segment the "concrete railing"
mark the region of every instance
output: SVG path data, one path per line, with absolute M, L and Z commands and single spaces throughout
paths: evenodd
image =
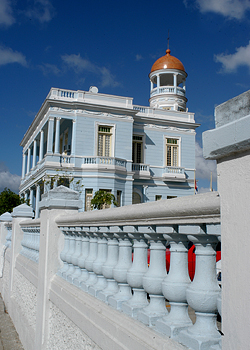
M 30 224 L 28 224 L 26 220 L 25 225 L 20 224 L 21 227 L 23 232 L 23 238 L 21 243 L 22 247 L 20 254 L 32 260 L 38 264 L 39 258 L 40 234 L 40 219 L 36 219 L 34 220 L 30 220 Z
M 170 202 L 166 200 L 106 210 L 75 214 L 69 217 L 64 216 L 55 220 L 64 236 L 64 247 L 60 256 L 64 266 L 57 273 L 60 277 L 98 299 L 148 326 L 153 327 L 159 332 L 172 338 L 192 349 L 198 349 L 218 345 L 221 336 L 216 327 L 217 307 L 220 291 L 216 277 L 216 254 L 214 247 L 220 240 L 220 199 L 217 192 L 207 194 L 174 199 Z M 188 273 L 188 241 L 195 243 L 196 255 L 196 270 L 194 279 L 191 283 Z M 166 247 L 169 243 L 171 252 L 170 273 L 166 273 Z M 194 326 L 188 314 L 188 306 L 195 310 L 196 320 Z M 148 268 L 147 254 L 150 248 L 150 263 Z M 166 299 L 171 305 L 169 313 L 166 307 Z

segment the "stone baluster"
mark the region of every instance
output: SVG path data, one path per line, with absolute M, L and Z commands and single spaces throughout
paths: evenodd
M 109 228 L 109 232 L 104 233 L 104 236 L 106 236 L 108 241 L 108 246 L 107 259 L 105 263 L 103 264 L 102 268 L 102 272 L 103 276 L 107 279 L 107 285 L 103 290 L 98 293 L 97 294 L 97 298 L 105 302 L 107 302 L 109 296 L 116 294 L 118 291 L 118 285 L 114 278 L 113 277 L 113 270 L 116 265 L 117 265 L 119 252 L 118 240 L 117 237 L 121 231 L 121 228 L 117 226 L 113 226 Z
M 23 238 L 21 242 L 22 248 L 20 254 L 28 258 L 29 256 L 29 251 L 27 246 L 28 244 L 28 240 L 29 238 L 28 233 L 26 228 L 21 229 L 23 230 Z
M 129 236 L 133 241 L 133 250 L 134 250 L 132 266 L 129 269 L 127 273 L 127 281 L 133 291 L 133 295 L 132 298 L 122 304 L 122 311 L 127 314 L 131 316 L 136 318 L 138 310 L 142 309 L 148 305 L 147 294 L 143 288 L 143 275 L 147 272 L 148 266 L 148 246 L 145 241 L 144 233 L 148 231 L 147 226 L 146 229 L 142 226 L 137 229 L 134 225 L 130 227 L 126 227 L 126 233 L 127 231 Z
M 186 235 L 178 234 L 177 227 L 166 226 L 160 228 L 165 232 L 163 236 L 170 244 L 171 260 L 169 273 L 162 282 L 162 288 L 163 294 L 167 300 L 169 300 L 171 308 L 170 313 L 166 316 L 156 321 L 156 329 L 170 337 L 175 338 L 181 330 L 191 326 L 192 322 L 188 314 L 188 305 L 186 299 L 186 290 L 190 283 L 190 279 L 188 271 L 188 240 Z
M 34 230 L 34 249 L 35 255 L 34 259 L 38 264 L 39 260 L 39 256 L 40 242 L 40 227 L 35 227 Z
M 62 275 L 63 278 L 67 280 L 67 276 L 72 273 L 73 270 L 74 272 L 74 268 L 72 264 L 72 256 L 75 250 L 75 237 L 73 231 L 69 228 L 68 227 L 69 241 L 69 249 L 66 254 L 66 261 L 68 266 L 67 270 L 64 271 Z
M 217 329 L 216 321 L 217 315 L 217 298 L 220 290 L 218 284 L 216 276 L 216 252 L 213 247 L 218 241 L 217 236 L 212 234 L 214 230 L 215 234 L 218 228 L 216 224 L 209 227 L 197 225 L 195 226 L 190 225 L 182 228 L 186 232 L 190 232 L 187 238 L 195 244 L 196 262 L 196 269 L 194 279 L 186 290 L 187 302 L 195 311 L 196 319 L 195 324 L 187 329 L 180 332 L 177 339 L 183 344 L 194 349 L 208 349 L 219 342 L 220 338 L 220 334 Z
M 78 265 L 78 258 L 80 257 L 81 253 L 81 238 L 79 234 L 80 229 L 77 226 L 75 229 L 74 227 L 75 241 L 75 250 L 73 254 L 71 259 L 74 270 L 72 270 L 72 273 L 67 276 L 67 281 L 70 281 L 68 282 L 73 283 L 74 278 L 80 275 L 81 274 L 80 269 Z
M 149 227 L 148 232 L 145 236 L 150 242 L 150 264 L 149 268 L 146 273 L 143 277 L 143 287 L 150 297 L 150 301 L 149 305 L 138 312 L 137 319 L 146 325 L 153 326 L 158 318 L 167 315 L 167 309 L 165 303 L 165 299 L 162 293 L 162 283 L 167 274 L 166 269 L 166 252 L 165 241 L 161 233 L 157 233 L 155 227 Z
M 127 270 L 131 267 L 132 263 L 132 244 L 130 240 L 126 231 L 126 227 L 127 226 L 123 227 L 123 231 L 119 232 L 116 236 L 119 241 L 119 254 L 118 261 L 117 265 L 113 268 L 113 275 L 114 279 L 118 282 L 118 292 L 112 296 L 108 297 L 108 304 L 120 311 L 123 302 L 128 300 L 132 297 L 131 288 L 127 282 Z
M 87 227 L 82 227 L 80 228 L 81 240 L 81 254 L 78 258 L 78 265 L 80 269 L 80 275 L 73 278 L 73 284 L 79 287 L 81 283 L 87 280 L 89 274 L 85 267 L 85 261 L 89 253 L 89 232 L 88 234 L 89 228 Z
M 85 267 L 88 272 L 88 279 L 85 281 L 81 282 L 80 287 L 82 290 L 87 292 L 90 285 L 92 285 L 97 282 L 97 277 L 95 273 L 93 271 L 93 263 L 95 260 L 97 256 L 97 244 L 98 240 L 96 235 L 97 229 L 97 227 L 90 227 L 89 232 L 90 237 L 89 246 L 89 253 L 85 261 Z
M 11 248 L 12 234 L 12 225 L 9 225 L 9 223 L 6 227 L 8 232 L 6 238 L 6 242 L 5 244 L 7 248 Z
M 64 272 L 66 272 L 68 268 L 68 264 L 66 260 L 66 256 L 69 250 L 70 244 L 70 240 L 67 229 L 66 227 L 60 227 L 61 230 L 64 235 L 64 247 L 61 253 L 60 252 L 60 257 L 64 265 L 63 266 L 57 273 L 60 277 L 62 277 Z
M 102 268 L 107 259 L 107 243 L 108 243 L 107 239 L 104 235 L 104 233 L 108 233 L 109 230 L 108 227 L 99 227 L 98 234 L 98 246 L 97 257 L 93 263 L 93 270 L 96 274 L 97 278 L 97 282 L 93 285 L 89 287 L 88 293 L 96 297 L 98 292 L 102 290 L 106 287 L 107 283 L 106 279 L 103 275 L 102 272 Z

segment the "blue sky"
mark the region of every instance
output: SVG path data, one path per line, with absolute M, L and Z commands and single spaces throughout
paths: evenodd
M 170 32 L 170 44 L 171 54 L 181 60 L 188 74 L 187 83 L 188 109 L 195 114 L 196 122 L 202 125 L 197 129 L 196 162 L 198 183 L 200 192 L 209 187 L 210 174 L 213 170 L 214 187 L 216 187 L 216 171 L 215 162 L 203 160 L 201 137 L 203 131 L 214 127 L 214 107 L 243 92 L 250 89 L 250 0 L 205 0 L 125 1 L 99 1 L 17 0 L 0 0 L 0 118 L 1 122 L 0 135 L 1 154 L 0 159 L 0 191 L 6 186 L 17 192 L 20 180 L 22 157 L 22 150 L 19 144 L 22 138 L 47 95 L 51 87 L 86 90 L 92 85 L 98 86 L 100 92 L 105 93 L 133 97 L 136 105 L 148 105 L 149 91 L 150 86 L 148 77 L 151 67 L 156 59 L 164 55 L 167 47 L 168 29 Z

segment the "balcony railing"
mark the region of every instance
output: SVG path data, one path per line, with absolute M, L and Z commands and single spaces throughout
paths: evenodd
M 28 225 L 26 220 L 25 226 L 21 225 L 23 233 L 23 238 L 21 243 L 22 247 L 20 254 L 31 260 L 32 260 L 37 263 L 38 263 L 39 259 L 39 255 L 40 235 L 40 219 L 36 219 L 38 220 L 32 220 L 30 221 L 30 225 Z
M 84 157 L 83 160 L 83 165 L 102 165 L 119 166 L 125 168 L 126 168 L 127 161 L 123 159 L 111 157 L 91 156 L 89 157 Z
M 216 252 L 213 247 L 220 241 L 220 199 L 218 193 L 213 192 L 205 194 L 123 207 L 75 214 L 67 217 L 63 216 L 56 221 L 64 236 L 64 248 L 60 254 L 63 264 L 63 268 L 57 272 L 60 277 L 100 300 L 164 334 L 192 349 L 209 349 L 218 345 L 221 336 L 216 327 L 217 308 L 219 308 L 220 290 L 216 277 Z M 195 244 L 196 266 L 194 279 L 191 283 L 188 273 L 188 244 L 191 240 Z M 169 274 L 166 270 L 166 245 L 170 245 L 171 256 Z M 188 306 L 195 310 L 196 320 L 194 325 L 188 315 Z M 148 268 L 147 254 L 150 248 L 150 263 Z M 166 299 L 170 304 L 170 312 L 166 307 Z
M 149 172 L 149 166 L 148 164 L 138 163 L 132 163 L 132 171 L 139 172 L 144 171 Z
M 177 179 L 186 179 L 185 170 L 185 168 L 181 167 L 167 166 L 163 168 L 163 176 L 164 178 Z
M 152 97 L 157 94 L 176 94 L 181 96 L 185 96 L 185 90 L 183 88 L 179 87 L 175 88 L 174 86 L 161 86 L 158 91 L 157 87 L 152 90 L 151 91 L 150 96 Z

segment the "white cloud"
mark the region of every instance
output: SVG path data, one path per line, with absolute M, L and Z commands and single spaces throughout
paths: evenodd
M 19 191 L 19 187 L 21 179 L 21 176 L 15 174 L 11 174 L 8 169 L 3 162 L 0 162 L 0 191 L 4 190 L 5 187 L 9 188 L 11 190 L 18 193 Z
M 136 61 L 139 61 L 143 59 L 142 55 L 138 54 L 136 54 Z
M 54 16 L 55 15 L 55 11 L 53 6 L 49 0 L 34 0 L 33 6 L 25 11 L 25 15 L 30 18 L 33 18 L 37 20 L 41 23 L 49 22 Z
M 243 19 L 246 13 L 250 8 L 250 0 L 196 0 L 195 3 L 196 5 L 202 13 L 211 12 L 219 14 L 229 19 L 235 19 L 239 20 Z M 185 7 L 186 5 L 187 7 L 190 0 L 184 0 Z
M 51 73 L 57 76 L 59 76 L 61 74 L 61 70 L 55 65 L 47 63 L 40 65 L 37 67 L 42 70 L 42 71 L 45 76 L 51 74 Z
M 235 72 L 239 66 L 247 66 L 250 70 L 250 40 L 248 44 L 248 45 L 244 47 L 242 46 L 238 48 L 236 48 L 236 52 L 233 54 L 221 54 L 215 55 L 215 61 L 221 63 L 222 65 L 222 72 L 230 73 L 231 72 Z
M 0 46 L 0 66 L 12 63 L 18 63 L 24 66 L 27 66 L 27 62 L 25 57 L 22 53 L 15 51 L 14 51 L 10 48 L 8 48 Z
M 9 26 L 11 26 L 15 21 L 15 19 L 12 14 L 12 10 L 11 3 L 9 0 L 0 0 L 0 25 Z
M 196 169 L 196 178 L 199 179 L 205 179 L 210 180 L 211 175 L 211 171 L 212 173 L 213 180 L 216 180 L 217 176 L 217 170 L 216 161 L 210 160 L 205 160 L 203 156 L 203 151 L 199 144 L 196 141 L 195 147 L 195 151 Z
M 102 87 L 111 86 L 116 86 L 120 85 L 115 79 L 114 75 L 111 73 L 109 69 L 105 67 L 101 67 L 91 62 L 87 59 L 82 58 L 79 53 L 78 55 L 74 54 L 68 55 L 66 54 L 61 57 L 63 61 L 69 68 L 73 69 L 76 73 L 80 73 L 89 72 L 93 74 L 101 76 L 100 77 L 101 81 L 100 83 Z

